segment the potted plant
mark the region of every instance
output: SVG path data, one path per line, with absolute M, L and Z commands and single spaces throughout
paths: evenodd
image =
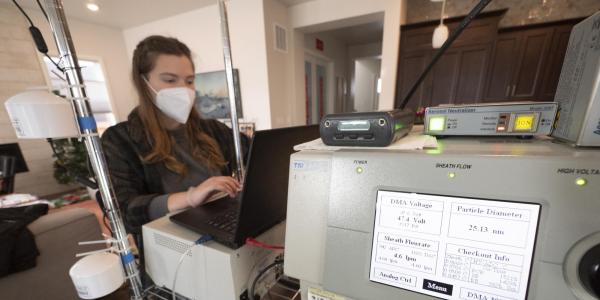
M 95 190 L 82 181 L 88 181 L 93 176 L 89 166 L 86 148 L 83 142 L 76 138 L 67 138 L 63 139 L 49 139 L 48 141 L 52 147 L 54 160 L 54 177 L 60 184 L 72 184 L 79 183 L 85 185 L 88 189 L 91 199 L 95 199 Z

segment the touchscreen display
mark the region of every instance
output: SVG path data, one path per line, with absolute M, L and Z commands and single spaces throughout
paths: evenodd
M 540 211 L 540 204 L 398 192 L 384 191 L 380 190 L 377 194 L 376 210 L 369 280 L 376 282 L 445 299 L 477 300 L 484 299 L 509 300 L 522 300 L 526 298 Z

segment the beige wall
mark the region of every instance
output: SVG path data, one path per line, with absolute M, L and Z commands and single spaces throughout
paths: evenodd
M 44 140 L 18 140 L 12 127 L 7 113 L 3 104 L 10 97 L 31 87 L 47 85 L 44 77 L 35 47 L 27 28 L 29 27 L 24 18 L 13 5 L 5 4 L 0 4 L 0 103 L 0 144 L 19 142 L 20 146 L 29 168 L 29 172 L 17 174 L 15 180 L 15 193 L 29 193 L 40 196 L 61 192 L 73 188 L 72 186 L 60 185 L 53 178 L 52 152 L 48 143 Z
M 137 97 L 130 78 L 131 62 L 127 55 L 125 44 L 121 29 L 93 24 L 70 18 L 67 20 L 77 55 L 80 59 L 85 58 L 96 60 L 100 60 L 103 66 L 108 88 L 112 109 L 118 122 L 127 120 L 127 116 L 131 110 L 137 105 Z M 50 55 L 56 55 L 57 52 L 50 28 L 40 11 L 27 10 L 34 23 L 42 32 L 48 46 Z
M 68 18 L 69 27 L 78 57 L 97 60 L 102 63 L 107 82 L 111 105 L 117 121 L 125 121 L 131 109 L 135 106 L 137 101 L 133 87 L 130 80 L 130 61 L 126 54 L 124 39 L 120 29 L 88 23 L 83 21 Z M 45 73 L 45 68 L 27 30 L 29 26 L 23 17 L 13 5 L 5 4 L 0 4 L 0 40 L 0 101 L 3 102 L 9 97 L 32 86 L 44 86 L 48 84 Z M 52 194 L 75 188 L 74 186 L 60 185 L 53 179 L 52 153 L 49 144 L 43 140 L 18 140 L 30 170 L 29 172 L 17 175 L 16 182 L 16 192 L 32 193 L 38 195 Z M 36 10 L 26 10 L 34 23 L 41 31 L 48 46 L 50 55 L 58 55 L 49 25 L 40 12 Z M 17 142 L 16 137 L 8 119 L 4 106 L 0 107 L 0 143 Z
M 394 104 L 396 89 L 397 67 L 398 63 L 400 39 L 400 26 L 405 22 L 407 10 L 405 0 L 391 0 L 386 3 L 386 7 L 384 21 L 384 33 L 382 47 L 382 53 L 381 72 L 380 74 L 382 90 L 379 96 L 379 110 L 388 110 L 393 108 Z
M 346 77 L 347 73 L 347 65 L 348 45 L 332 36 L 325 34 L 315 33 L 313 34 L 305 34 L 304 38 L 305 40 L 305 49 L 312 53 L 315 53 L 333 61 L 334 65 L 334 73 L 336 77 Z M 323 41 L 324 45 L 324 51 L 317 50 L 315 40 L 317 38 Z
M 304 59 L 305 39 L 303 31 L 313 26 L 321 26 L 319 30 L 327 30 L 326 23 L 338 22 L 356 18 L 367 18 L 384 12 L 384 31 L 382 71 L 383 89 L 380 102 L 380 108 L 392 107 L 394 93 L 398 43 L 403 1 L 395 0 L 317 0 L 287 7 L 276 0 L 229 0 L 228 4 L 229 22 L 234 66 L 240 70 L 242 102 L 245 120 L 256 122 L 257 129 L 304 124 Z M 114 110 L 118 120 L 125 120 L 127 115 L 137 102 L 136 96 L 130 81 L 130 62 L 132 51 L 140 40 L 151 34 L 162 34 L 176 37 L 187 43 L 195 54 L 194 60 L 199 73 L 224 69 L 218 7 L 213 5 L 207 7 L 124 30 L 92 24 L 79 20 L 68 19 L 78 56 L 82 58 L 100 59 L 104 66 Z M 39 57 L 35 52 L 24 22 L 11 5 L 3 4 L 1 8 L 2 18 L 1 38 L 5 39 L 0 45 L 0 95 L 3 99 L 29 86 L 46 84 Z M 61 189 L 52 180 L 49 147 L 46 142 L 38 141 L 21 142 L 33 172 L 22 176 L 33 176 L 40 179 L 38 186 L 39 193 L 47 193 Z M 273 49 L 273 22 L 288 28 L 288 53 L 283 53 Z M 30 10 L 32 17 L 45 35 L 52 55 L 56 53 L 49 29 L 40 13 Z M 2 107 L 0 140 L 9 142 L 14 140 L 14 134 Z M 347 74 L 346 63 L 341 62 L 335 74 Z M 18 188 L 32 188 L 24 185 L 29 180 L 17 180 Z
M 266 49 L 267 45 L 265 31 L 264 0 L 230 0 L 228 13 L 230 18 L 229 23 L 232 41 L 233 63 L 240 71 L 242 101 L 244 101 L 244 119 L 256 123 L 257 129 L 268 129 L 273 127 L 272 123 L 270 106 L 271 100 L 269 93 L 269 85 L 267 56 Z M 222 43 L 217 43 L 216 47 L 222 54 Z
M 304 33 L 292 26 L 290 30 L 291 34 L 290 39 L 293 43 L 289 45 L 292 50 L 293 62 L 294 67 L 291 74 L 288 74 L 286 80 L 290 81 L 293 88 L 293 94 L 288 101 L 291 101 L 294 108 L 293 114 L 292 116 L 293 124 L 298 125 L 302 125 L 306 124 L 306 103 L 305 105 L 306 98 L 304 70 L 305 66 L 304 65 L 305 42 Z M 291 21 L 291 15 L 290 17 L 290 23 Z
M 328 34 L 316 33 L 304 34 L 305 54 L 309 54 L 317 58 L 322 59 L 328 62 L 327 68 L 328 76 L 331 80 L 326 83 L 327 85 L 326 90 L 328 99 L 324 114 L 335 113 L 336 106 L 339 110 L 342 106 L 342 103 L 335 103 L 336 89 L 336 78 L 347 78 L 347 57 L 348 49 L 347 45 L 343 42 Z M 323 41 L 324 47 L 323 51 L 316 49 L 316 40 L 317 38 Z
M 382 48 L 382 61 L 381 68 L 382 90 L 379 101 L 379 109 L 381 110 L 393 108 L 395 92 L 400 30 L 400 26 L 404 20 L 405 16 L 404 8 L 405 0 L 372 0 L 368 1 L 356 0 L 316 0 L 289 7 L 290 20 L 296 36 L 304 33 L 301 31 L 310 32 L 320 31 L 363 23 L 376 20 L 384 12 L 384 28 Z M 296 84 L 295 93 L 295 100 L 298 106 L 304 100 L 305 94 L 303 86 L 304 69 L 301 65 L 301 55 L 297 54 L 295 59 L 296 69 L 293 80 Z M 300 36 L 293 38 L 298 42 Z M 298 43 L 295 47 L 299 47 Z
M 232 57 L 234 68 L 239 69 L 240 83 L 244 120 L 255 122 L 257 129 L 271 129 L 270 97 L 265 34 L 265 21 L 263 7 L 263 0 L 232 0 L 227 2 Z M 157 34 L 175 37 L 187 44 L 195 55 L 194 60 L 196 67 L 196 72 L 210 72 L 224 69 L 219 12 L 216 4 L 128 29 L 123 30 L 128 56 L 130 57 L 138 42 L 149 35 Z
M 327 30 L 327 23 L 334 23 L 338 26 L 349 19 L 354 23 L 358 17 L 367 22 L 370 16 L 374 21 L 384 13 L 384 31 L 382 73 L 383 89 L 379 103 L 382 109 L 392 108 L 394 98 L 400 21 L 401 23 L 403 0 L 317 0 L 287 7 L 276 0 L 232 0 L 228 2 L 229 21 L 234 67 L 240 70 L 240 83 L 244 120 L 255 122 L 258 129 L 305 124 L 305 106 L 304 59 L 305 39 L 304 32 L 314 26 L 320 26 L 319 30 Z M 210 6 L 123 30 L 127 51 L 129 58 L 138 41 L 151 34 L 159 34 L 177 37 L 190 46 L 195 55 L 194 61 L 198 72 L 207 72 L 223 69 L 222 48 L 218 9 L 216 5 Z M 288 53 L 283 53 L 273 49 L 273 22 L 288 28 Z M 336 66 L 336 75 L 347 74 L 345 59 Z
M 217 4 L 180 14 L 126 29 L 122 32 L 125 40 L 127 56 L 131 59 L 134 50 L 137 44 L 143 39 L 151 35 L 163 35 L 177 38 L 188 45 L 191 49 L 196 70 L 196 72 L 209 72 L 223 69 L 223 57 L 221 37 L 221 33 L 219 25 L 219 12 Z M 235 30 L 234 28 L 229 28 L 232 36 Z
M 293 118 L 295 108 L 292 100 L 294 96 L 292 82 L 286 79 L 293 74 L 294 63 L 293 60 L 293 49 L 289 46 L 292 44 L 289 18 L 287 7 L 277 0 L 264 0 L 264 8 L 266 48 L 268 71 L 268 78 L 271 124 L 273 128 L 285 127 L 296 124 Z M 275 49 L 275 39 L 274 28 L 275 24 L 286 28 L 288 48 L 287 52 L 280 51 Z

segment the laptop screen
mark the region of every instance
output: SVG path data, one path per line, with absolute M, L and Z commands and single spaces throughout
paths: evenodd
M 318 125 L 305 126 L 284 128 L 261 131 L 257 131 L 254 136 L 250 150 L 247 167 L 237 235 L 239 237 L 254 237 L 281 221 L 285 219 L 287 204 L 288 180 L 290 155 L 294 152 L 293 146 L 319 138 L 319 129 Z

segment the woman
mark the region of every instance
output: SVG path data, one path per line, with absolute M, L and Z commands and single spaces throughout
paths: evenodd
M 133 82 L 139 97 L 139 104 L 131 113 L 126 121 L 107 129 L 101 138 L 113 186 L 123 214 L 127 230 L 134 233 L 140 233 L 143 224 L 177 210 L 200 205 L 216 193 L 224 192 L 233 198 L 240 189 L 240 184 L 231 176 L 236 160 L 232 131 L 219 121 L 202 119 L 193 107 L 194 97 L 194 67 L 189 48 L 176 39 L 159 36 L 150 36 L 139 43 L 134 51 L 132 69 Z M 247 150 L 248 139 L 242 135 L 242 147 Z

